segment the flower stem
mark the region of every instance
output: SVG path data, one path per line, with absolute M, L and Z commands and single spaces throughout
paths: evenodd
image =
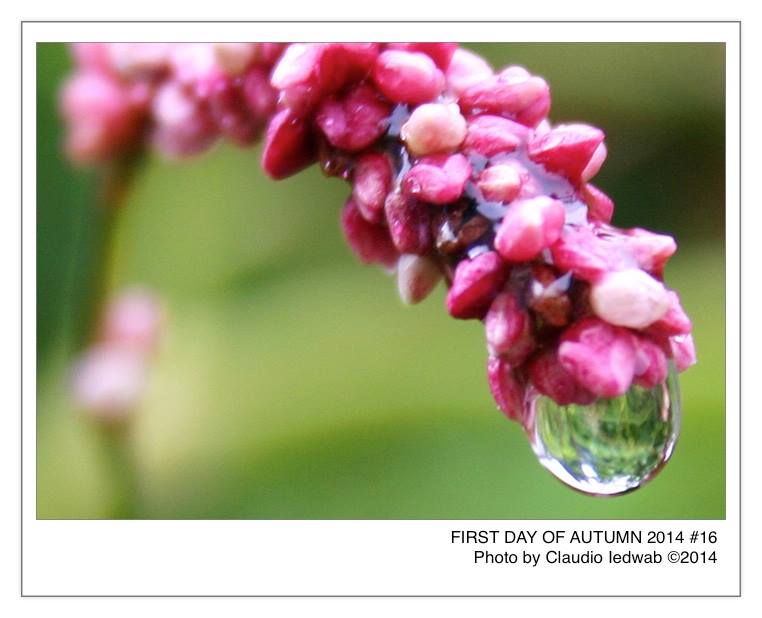
M 140 153 L 119 158 L 103 170 L 98 205 L 101 232 L 96 254 L 92 281 L 84 314 L 86 321 L 82 334 L 82 348 L 96 343 L 113 282 L 113 273 L 116 250 L 116 234 L 119 215 L 123 210 L 136 176 L 144 159 Z M 129 519 L 138 517 L 138 500 L 139 488 L 137 467 L 132 442 L 132 415 L 128 414 L 125 418 L 111 422 L 93 417 L 98 445 L 102 453 L 105 469 L 105 475 L 113 492 L 108 517 L 116 519 Z

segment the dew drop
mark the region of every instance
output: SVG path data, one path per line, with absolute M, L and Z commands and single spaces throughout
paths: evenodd
M 585 494 L 607 496 L 622 494 L 635 490 L 658 474 L 671 455 L 679 433 L 681 408 L 677 372 L 671 363 L 666 382 L 650 389 L 634 385 L 623 396 L 607 399 L 600 399 L 590 405 L 559 405 L 549 398 L 534 391 L 527 394 L 525 426 L 531 445 L 541 464 L 565 484 Z

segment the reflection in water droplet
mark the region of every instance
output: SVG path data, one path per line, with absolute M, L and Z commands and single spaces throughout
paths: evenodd
M 651 389 L 634 385 L 621 397 L 599 400 L 590 405 L 559 405 L 547 397 L 531 391 L 527 397 L 525 426 L 533 449 L 541 464 L 564 483 L 581 492 L 593 495 L 617 495 L 636 489 L 655 476 L 671 456 L 680 428 L 680 396 L 676 369 L 672 365 L 665 383 Z

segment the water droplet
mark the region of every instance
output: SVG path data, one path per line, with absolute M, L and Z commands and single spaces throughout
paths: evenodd
M 650 389 L 634 385 L 622 396 L 609 399 L 601 399 L 590 405 L 559 405 L 551 399 L 532 391 L 527 396 L 525 426 L 533 449 L 541 464 L 560 480 L 578 491 L 592 495 L 613 495 L 622 494 L 638 488 L 658 474 L 671 455 L 679 433 L 681 408 L 677 373 L 671 362 L 668 377 L 664 383 Z

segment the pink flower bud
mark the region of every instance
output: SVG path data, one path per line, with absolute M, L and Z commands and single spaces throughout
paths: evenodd
M 220 73 L 212 47 L 205 43 L 185 43 L 170 45 L 169 56 L 169 63 L 171 68 L 173 81 L 192 89 L 199 85 L 203 86 L 211 77 Z M 198 93 L 203 97 L 204 92 Z
M 537 197 L 513 202 L 507 211 L 498 229 L 495 239 L 495 247 L 502 257 L 509 262 L 520 262 L 530 260 L 537 256 L 542 250 L 548 247 L 558 239 L 565 220 L 565 211 L 562 203 L 547 196 Z
M 412 167 L 403 180 L 402 187 L 403 192 L 408 196 L 415 197 L 430 203 L 439 205 L 451 203 L 460 198 L 471 175 L 471 166 L 467 159 L 461 154 L 449 155 L 441 155 L 422 158 Z
M 596 187 L 590 184 L 584 184 L 580 190 L 580 194 L 588 209 L 588 220 L 605 223 L 610 223 L 613 216 L 614 208 L 614 203 L 612 199 L 602 191 Z
M 350 65 L 349 57 L 354 55 L 340 44 L 301 44 L 297 43 L 288 46 L 271 74 L 271 84 L 281 92 L 281 99 L 284 105 L 300 114 L 308 112 L 325 96 L 339 91 L 346 83 L 350 75 Z
M 629 331 L 594 318 L 584 318 L 563 332 L 558 350 L 559 361 L 566 371 L 584 388 L 601 397 L 614 397 L 624 394 L 629 388 L 632 382 L 635 370 L 635 338 Z
M 621 247 L 616 247 L 598 238 L 593 230 L 588 227 L 567 226 L 563 229 L 560 239 L 551 246 L 551 250 L 554 264 L 562 271 L 571 272 L 577 277 L 586 281 L 595 281 L 610 270 L 617 270 L 635 264 L 629 264 L 628 257 L 622 253 Z
M 141 123 L 142 111 L 135 108 L 130 101 L 127 91 L 116 81 L 107 75 L 89 70 L 74 75 L 64 86 L 61 99 L 61 112 L 68 123 L 68 132 L 66 142 L 66 148 L 70 157 L 77 162 L 88 164 L 104 160 L 116 154 L 137 138 Z
M 430 257 L 411 254 L 405 254 L 400 256 L 397 266 L 398 288 L 400 297 L 405 304 L 411 305 L 419 303 L 427 297 L 442 278 L 442 274 L 437 262 Z
M 449 90 L 458 97 L 463 91 L 472 86 L 488 79 L 493 76 L 493 71 L 489 63 L 480 56 L 466 49 L 458 48 L 454 53 L 446 72 L 446 83 Z
M 377 263 L 391 269 L 397 262 L 398 254 L 390 238 L 387 230 L 382 226 L 369 223 L 362 216 L 351 198 L 346 203 L 341 215 L 341 226 L 349 245 L 357 257 L 364 263 Z
M 374 89 L 367 85 L 361 84 L 339 99 L 334 98 L 328 99 L 321 104 L 316 115 L 316 122 L 330 143 L 335 147 L 352 152 L 362 150 L 370 145 L 383 134 L 387 126 L 387 118 L 390 112 L 388 105 L 381 101 Z
M 524 414 L 524 388 L 517 378 L 511 366 L 503 359 L 491 356 L 488 358 L 487 369 L 488 381 L 491 393 L 500 410 L 510 419 L 522 423 Z
M 92 70 L 106 74 L 112 73 L 113 71 L 109 49 L 109 43 L 81 43 L 71 43 L 70 48 L 78 69 L 86 71 Z
M 134 350 L 117 345 L 100 345 L 88 350 L 75 367 L 72 384 L 72 395 L 78 406 L 91 415 L 107 420 L 117 421 L 123 419 L 138 403 L 144 391 L 147 369 L 144 356 Z
M 462 109 L 467 113 L 480 114 L 484 113 L 500 115 L 513 119 L 527 126 L 536 126 L 546 117 L 550 104 L 549 88 L 542 78 L 530 75 L 524 70 L 517 67 L 510 67 L 497 76 L 479 82 L 465 89 L 460 95 L 458 101 Z
M 240 80 L 234 80 L 228 77 L 219 76 L 208 85 L 207 99 L 210 116 L 222 134 L 243 146 L 253 143 L 258 137 L 264 125 L 264 118 L 254 116 L 250 111 L 242 89 Z
M 257 43 L 233 43 L 213 43 L 212 46 L 214 57 L 218 65 L 227 75 L 232 76 L 242 75 L 250 65 L 255 60 L 258 53 Z
M 489 158 L 499 154 L 504 154 L 512 152 L 517 148 L 519 144 L 527 138 L 529 132 L 527 128 L 518 123 L 502 117 L 489 115 L 483 115 L 469 120 L 467 132 L 463 147 L 464 152 L 483 156 Z
M 489 251 L 480 254 L 471 259 L 463 259 L 456 268 L 451 286 L 447 296 L 447 307 L 450 314 L 457 319 L 483 318 L 495 296 L 505 282 L 508 274 L 508 268 L 497 253 L 493 251 Z
M 499 164 L 488 167 L 482 171 L 477 182 L 477 186 L 484 198 L 490 201 L 505 203 L 509 203 L 518 196 L 521 190 L 522 184 L 521 176 L 515 166 Z
M 584 124 L 569 124 L 567 125 L 558 125 L 549 132 L 541 135 L 536 135 L 528 142 L 528 155 L 531 160 L 542 165 L 548 171 L 558 173 L 575 182 L 584 181 L 583 174 L 605 137 L 601 130 Z
M 692 324 L 690 319 L 682 308 L 678 294 L 671 290 L 667 291 L 669 303 L 669 307 L 665 314 L 658 320 L 651 324 L 646 330 L 648 334 L 659 337 L 670 337 L 676 335 L 685 335 L 690 333 L 692 329 Z
M 626 246 L 632 254 L 640 268 L 661 277 L 667 261 L 677 250 L 676 242 L 671 236 L 653 233 L 640 228 L 634 228 L 627 231 Z
M 292 175 L 315 162 L 317 154 L 308 125 L 305 120 L 289 109 L 284 109 L 277 113 L 271 120 L 267 129 L 262 159 L 262 168 L 272 179 L 281 179 Z
M 167 70 L 171 63 L 174 46 L 168 43 L 144 43 L 107 43 L 107 52 L 112 70 L 124 78 L 133 79 L 138 78 L 142 79 L 154 78 Z
M 458 43 L 432 43 L 420 42 L 418 43 L 387 43 L 386 48 L 392 50 L 400 50 L 410 52 L 418 52 L 423 53 L 430 57 L 437 67 L 443 71 L 447 70 L 455 53 L 457 53 L 458 47 Z
M 590 160 L 581 173 L 581 181 L 586 182 L 593 178 L 598 172 L 602 166 L 607 156 L 607 149 L 605 143 L 601 143 L 595 150 Z
M 169 158 L 175 158 L 192 155 L 208 148 L 217 136 L 216 126 L 207 111 L 197 99 L 193 97 L 178 82 L 167 82 L 157 91 L 153 101 L 152 110 L 155 124 L 152 139 L 157 149 Z
M 696 355 L 694 342 L 691 334 L 677 335 L 669 339 L 670 343 L 672 354 L 677 370 L 681 372 L 688 368 L 696 363 Z
M 492 303 L 485 319 L 485 327 L 488 350 L 492 356 L 499 356 L 504 359 L 512 366 L 518 366 L 524 362 L 534 349 L 535 343 L 532 334 L 532 323 L 529 313 L 521 307 L 516 297 L 508 292 L 503 292 L 496 297 Z
M 664 286 L 644 271 L 636 268 L 632 268 L 608 273 L 591 285 L 590 302 L 595 314 L 611 324 L 636 329 L 643 329 L 664 316 L 670 306 L 670 298 Z
M 384 217 L 384 206 L 387 195 L 391 189 L 392 181 L 392 167 L 388 156 L 380 153 L 370 153 L 361 156 L 356 162 L 353 172 L 353 189 L 352 196 L 358 209 L 366 220 L 373 223 L 380 223 Z
M 667 358 L 661 347 L 646 337 L 640 336 L 636 336 L 636 345 L 635 382 L 641 386 L 648 388 L 652 388 L 662 383 L 666 380 L 668 369 L 667 362 Z
M 382 93 L 390 100 L 396 103 L 402 103 L 415 104 L 427 102 L 437 97 L 443 89 L 444 83 L 444 77 L 431 58 L 426 54 L 392 50 L 388 50 L 381 53 L 378 57 L 372 73 L 372 79 Z
M 588 405 L 595 401 L 596 396 L 578 383 L 559 361 L 556 350 L 546 350 L 533 358 L 529 363 L 527 369 L 527 374 L 531 383 L 538 392 L 551 398 L 560 405 L 567 405 L 571 404 Z
M 257 121 L 259 125 L 264 126 L 269 118 L 275 111 L 277 103 L 277 93 L 269 83 L 269 78 L 267 72 L 263 69 L 259 67 L 252 67 L 244 74 L 242 83 L 240 87 L 245 105 L 249 112 Z
M 401 127 L 400 136 L 410 153 L 416 156 L 424 156 L 433 154 L 451 152 L 458 148 L 466 136 L 466 122 L 456 104 L 432 103 L 421 105 L 415 109 L 405 124 Z
M 102 327 L 101 340 L 111 344 L 135 350 L 144 354 L 150 353 L 156 345 L 160 332 L 162 317 L 161 309 L 155 295 L 139 288 L 127 290 L 111 300 L 106 310 Z
M 407 253 L 421 255 L 428 253 L 432 244 L 430 217 L 426 205 L 416 200 L 398 192 L 393 192 L 388 195 L 385 202 L 385 212 L 388 229 L 394 245 L 400 253 Z

